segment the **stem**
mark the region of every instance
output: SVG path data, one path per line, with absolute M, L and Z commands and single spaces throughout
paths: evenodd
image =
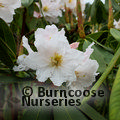
M 101 24 L 98 24 L 98 32 L 99 32 L 101 28 Z
M 93 24 L 92 29 L 92 35 L 94 32 L 95 26 Z
M 107 77 L 108 75 L 109 74 L 116 63 L 117 61 L 120 56 L 120 46 L 119 48 L 115 54 L 113 58 L 109 64 L 107 68 L 100 78 L 99 79 L 92 88 L 91 91 L 93 90 L 97 90 Z M 90 95 L 89 97 L 83 99 L 82 103 L 86 102 L 90 99 Z
M 26 8 L 24 8 L 23 19 L 22 27 L 21 36 L 20 38 L 22 39 L 23 34 L 24 36 L 25 27 L 26 15 Z
M 71 22 L 69 20 L 69 15 L 68 12 L 69 14 L 68 9 L 65 4 L 65 15 L 66 23 L 67 23 Z
M 22 27 L 21 34 L 19 38 L 18 36 L 17 45 L 17 57 L 20 55 L 22 50 L 23 50 L 22 41 L 22 36 L 23 36 L 25 31 L 25 27 L 26 15 L 26 8 L 24 8 L 23 18 Z
M 78 24 L 78 30 L 80 38 L 85 38 L 85 34 L 84 30 L 83 23 L 82 13 L 80 0 L 77 0 L 77 10 Z
M 74 26 L 73 17 L 72 11 L 70 11 L 70 16 L 71 22 L 70 20 L 71 24 L 71 28 L 75 27 Z
M 109 0 L 109 16 L 108 25 L 108 29 L 113 28 L 113 13 L 112 4 L 111 0 Z
M 30 32 L 25 34 L 26 37 L 29 36 L 35 32 L 35 30 L 33 30 Z

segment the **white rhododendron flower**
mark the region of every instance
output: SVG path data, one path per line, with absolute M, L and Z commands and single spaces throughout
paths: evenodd
M 59 22 L 58 17 L 58 16 L 62 17 L 62 11 L 60 10 L 60 6 L 59 1 L 57 2 L 52 1 L 48 0 L 47 1 L 45 0 L 41 0 L 42 4 L 42 8 L 41 8 L 43 13 L 43 15 L 42 14 L 42 13 L 38 13 L 34 12 L 34 17 L 38 17 L 37 18 L 41 16 L 41 17 L 44 15 L 45 18 L 48 22 L 53 23 L 58 23 Z M 36 3 L 38 6 L 40 9 L 40 5 L 37 3 Z
M 40 46 L 45 45 L 50 43 L 48 42 L 52 42 L 53 44 L 57 42 L 58 44 L 59 42 L 59 46 L 65 47 L 63 46 L 70 48 L 67 38 L 66 38 L 64 29 L 63 29 L 60 31 L 58 31 L 58 28 L 54 25 L 47 25 L 45 29 L 41 28 L 38 28 L 35 33 L 35 42 L 34 43 L 36 48 L 39 50 Z
M 67 8 L 71 9 L 74 14 L 77 15 L 77 10 L 76 12 L 77 8 L 76 10 L 77 6 L 76 8 L 77 4 L 77 0 L 65 0 L 65 4 Z M 85 8 L 85 4 L 84 0 L 80 0 L 82 13 L 84 13 Z
M 27 38 L 23 37 L 23 45 L 28 51 L 29 55 L 25 57 L 22 63 L 20 62 L 19 66 L 17 68 L 15 65 L 14 70 L 21 71 L 21 69 L 24 70 L 27 68 L 29 68 L 35 70 L 36 70 L 37 79 L 41 82 L 45 82 L 49 77 L 54 84 L 54 85 L 59 86 L 64 82 L 68 81 L 72 82 L 72 81 L 76 80 L 75 72 L 74 71 L 77 66 L 76 62 L 76 58 L 79 57 L 78 54 L 79 51 L 76 52 L 75 50 L 71 49 L 69 44 L 64 34 L 65 33 L 63 29 L 60 31 L 58 31 L 57 27 L 53 25 L 51 26 L 48 25 L 45 30 L 41 28 L 36 31 L 35 36 L 36 40 L 35 43 L 34 43 L 38 51 L 39 52 L 33 52 L 29 45 L 28 46 L 28 42 Z M 24 64 L 23 68 L 20 67 Z M 74 58 L 72 57 L 75 56 Z
M 84 52 L 84 57 L 83 62 L 81 62 L 77 68 L 76 67 L 75 72 L 77 79 L 76 81 L 72 82 L 71 87 L 71 88 L 75 89 L 79 89 L 80 88 L 84 89 L 84 87 L 89 87 L 95 80 L 95 76 L 99 75 L 98 74 L 97 71 L 99 67 L 99 65 L 96 60 L 91 60 L 90 57 L 91 53 L 92 55 L 93 49 L 91 48 L 94 43 L 92 43 L 92 44 L 88 46 L 88 49 L 87 47 L 85 54 Z
M 72 88 L 76 89 L 88 87 L 91 85 L 92 85 L 92 84 L 95 80 L 95 76 L 99 74 L 97 73 L 96 73 L 99 66 L 97 62 L 98 61 L 92 60 L 88 59 L 90 60 L 88 60 L 84 62 L 76 68 L 75 72 L 77 79 L 76 81 L 72 82 L 71 87 Z
M 77 0 L 65 0 L 65 3 L 66 7 L 72 10 L 76 8 L 76 6 Z
M 119 21 L 114 20 L 114 22 L 115 28 L 120 29 L 120 18 Z
M 59 9 L 64 10 L 64 4 L 65 6 L 64 1 L 65 0 L 50 0 L 51 2 L 55 2 L 60 5 L 59 6 L 58 5 Z
M 91 70 L 90 72 L 91 67 L 95 67 L 97 62 L 89 59 L 90 56 L 93 51 L 93 49 L 91 49 L 92 43 L 86 50 L 86 52 L 82 52 L 75 49 L 72 49 L 68 42 L 67 38 L 65 36 L 65 31 L 62 29 L 60 32 L 58 29 L 55 25 L 47 25 L 45 29 L 41 28 L 38 28 L 35 32 L 35 40 L 34 44 L 37 49 L 37 52 L 34 52 L 30 47 L 28 43 L 28 40 L 24 35 L 23 40 L 23 46 L 27 49 L 28 53 L 28 55 L 23 55 L 18 57 L 18 61 L 16 62 L 20 65 L 14 67 L 13 69 L 16 71 L 26 70 L 31 69 L 36 70 L 36 78 L 41 82 L 45 82 L 48 78 L 52 81 L 54 85 L 59 86 L 61 86 L 63 82 L 67 82 L 67 81 L 72 85 L 74 81 L 78 80 L 78 75 L 78 71 L 80 75 L 79 76 L 83 76 L 85 75 L 87 76 L 83 79 L 84 81 L 84 83 L 89 81 L 85 80 L 87 79 L 90 77 L 91 77 L 90 81 L 91 82 L 86 84 L 92 84 L 91 81 L 93 82 L 95 80 L 91 80 L 92 78 L 94 79 L 92 72 Z M 82 82 L 82 77 L 81 80 Z M 88 66 L 88 70 L 87 68 Z
M 21 1 L 19 0 L 0 0 L 0 18 L 1 18 L 7 22 L 8 23 L 10 23 L 13 19 L 14 9 L 19 8 L 21 5 Z

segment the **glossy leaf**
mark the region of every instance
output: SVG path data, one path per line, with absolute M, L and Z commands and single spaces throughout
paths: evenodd
M 32 4 L 33 0 L 21 0 L 22 5 L 26 7 L 30 6 Z
M 91 89 L 91 92 L 93 90 L 97 90 L 107 77 L 108 75 L 111 71 L 116 63 L 120 57 L 120 46 L 119 48 L 110 62 L 106 70 L 105 71 L 99 79 Z M 83 99 L 82 103 L 84 103 L 90 99 L 90 95 L 89 97 Z
M 97 111 L 87 104 L 84 104 L 80 106 L 80 110 L 84 113 L 90 118 L 93 120 L 107 120 L 101 115 L 99 115 L 101 114 L 97 112 Z
M 0 60 L 6 65 L 10 68 L 12 68 L 14 65 L 14 63 L 12 58 L 13 54 L 12 56 L 13 51 L 8 47 L 10 46 L 6 46 L 8 45 L 0 38 Z M 11 54 L 11 52 L 12 52 L 12 53 Z
M 86 39 L 92 42 L 94 42 L 98 45 L 106 50 L 112 52 L 110 53 L 114 53 L 114 51 L 112 49 L 105 46 L 97 41 L 100 37 L 104 35 L 104 33 L 107 33 L 107 31 L 99 31 L 101 32 L 94 33 L 86 36 Z
M 120 11 L 120 7 L 118 3 L 117 4 L 116 0 L 111 0 L 113 8 L 114 9 L 117 11 Z
M 8 47 L 9 47 L 10 50 L 15 57 L 16 54 L 16 44 L 12 33 L 10 29 L 6 23 L 0 18 L 0 36 Z
M 90 57 L 91 59 L 96 60 L 97 60 L 98 64 L 99 64 L 99 68 L 98 71 L 102 73 L 104 72 L 104 71 L 107 67 L 107 66 L 112 58 L 114 56 L 109 52 L 107 51 L 103 48 L 97 45 L 93 45 L 93 47 L 92 47 L 94 50 Z M 84 52 L 85 50 L 90 44 L 90 42 L 89 41 L 85 41 L 84 45 L 83 46 Z
M 53 110 L 54 108 L 54 119 L 57 120 L 88 120 L 87 116 L 86 118 L 85 116 L 82 112 L 73 106 L 70 107 L 70 106 L 65 107 L 67 106 L 63 107 L 59 107 L 61 108 L 54 107 Z
M 51 120 L 51 111 L 48 109 L 43 108 L 45 107 L 38 106 L 40 107 L 30 108 L 29 107 L 25 109 L 25 111 L 21 120 L 28 120 L 26 119 L 37 120 L 41 119 L 44 120 Z
M 10 68 L 12 68 L 14 65 L 14 61 L 16 57 L 16 44 L 12 33 L 10 29 L 6 23 L 0 18 L 0 60 L 6 65 Z
M 99 24 L 103 22 L 103 20 L 106 20 L 107 16 L 107 15 L 104 5 L 101 1 L 102 0 L 94 0 L 94 1 L 91 8 L 91 20 L 92 24 L 94 24 L 98 23 Z
M 113 85 L 111 94 L 110 99 L 109 107 L 109 111 L 110 115 L 109 113 L 109 119 L 112 120 L 119 120 L 120 118 L 120 111 L 119 113 L 120 109 L 120 66 L 119 69 L 117 73 L 116 78 Z
M 111 35 L 119 42 L 120 42 L 120 31 L 117 30 L 113 28 L 111 28 L 110 31 Z

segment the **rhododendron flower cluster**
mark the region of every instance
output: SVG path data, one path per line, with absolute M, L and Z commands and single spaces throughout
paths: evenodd
M 42 6 L 42 8 L 40 8 L 40 6 L 38 2 L 36 2 L 36 5 L 39 7 L 40 11 L 41 12 L 38 12 L 34 11 L 34 15 L 33 16 L 37 18 L 42 17 L 44 16 L 46 20 L 46 21 L 50 22 L 50 24 L 54 23 L 58 23 L 59 21 L 58 17 L 62 17 L 62 11 L 65 11 L 65 6 L 71 10 L 74 15 L 78 15 L 75 13 L 77 13 L 76 8 L 77 4 L 76 0 L 48 0 L 46 3 L 46 0 L 41 0 Z M 84 0 L 81 0 L 81 7 L 82 13 L 84 13 L 85 7 L 85 5 Z
M 57 27 L 54 25 L 47 25 L 45 29 L 41 28 L 38 28 L 35 32 L 35 40 L 34 44 L 37 49 L 37 52 L 34 52 L 31 48 L 28 43 L 28 40 L 24 35 L 23 40 L 23 45 L 27 50 L 29 54 L 27 55 L 23 55 L 19 56 L 17 61 L 18 65 L 13 68 L 16 71 L 21 71 L 31 69 L 36 70 L 36 76 L 39 82 L 45 82 L 48 78 L 52 81 L 54 85 L 59 86 L 61 86 L 63 82 L 69 82 L 69 83 L 73 88 L 76 83 L 78 87 L 79 86 L 85 87 L 91 85 L 92 83 L 95 79 L 96 73 L 99 65 L 98 65 L 97 61 L 93 60 L 90 59 L 90 56 L 94 50 L 91 48 L 93 44 L 90 45 L 86 50 L 86 52 L 84 52 L 71 48 L 67 39 L 65 35 L 65 33 L 64 29 L 63 29 L 59 31 Z
M 41 17 L 43 17 L 43 14 L 45 18 L 48 22 L 53 23 L 58 23 L 59 21 L 57 17 L 59 16 L 62 17 L 62 10 L 61 12 L 59 2 L 56 1 L 56 2 L 48 0 L 47 1 L 46 3 L 46 0 L 41 0 L 42 6 L 42 7 L 41 9 L 39 3 L 36 3 L 40 10 L 40 13 L 34 12 L 34 17 L 38 17 L 36 18 Z
M 14 9 L 19 8 L 21 5 L 21 1 L 19 0 L 0 0 L 0 18 L 1 18 L 7 22 L 8 23 L 10 23 L 13 19 Z

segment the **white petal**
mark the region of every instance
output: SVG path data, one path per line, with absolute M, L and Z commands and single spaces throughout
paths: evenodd
M 61 86 L 63 82 L 66 82 L 61 69 L 55 69 L 55 70 L 52 77 L 50 78 L 54 85 L 59 86 Z
M 45 58 L 45 57 L 41 55 L 41 54 L 37 52 L 32 52 L 34 53 L 29 54 L 24 61 L 24 64 L 28 67 L 34 70 L 35 70 L 39 69 L 48 65 L 50 63 L 48 61 L 50 60 L 46 59 Z
M 19 1 L 17 0 L 0 0 L 0 4 L 1 3 L 9 5 L 12 5 L 16 3 L 16 1 Z
M 91 54 L 93 53 L 94 49 L 90 48 L 95 44 L 94 42 L 90 44 L 86 50 L 85 54 L 84 52 L 85 58 L 85 60 L 89 59 Z
M 64 34 L 65 34 L 65 31 L 63 29 L 60 31 L 58 31 L 58 28 L 54 25 L 47 25 L 45 29 L 39 28 L 36 30 L 35 35 L 35 39 L 36 39 L 34 43 L 34 44 L 39 52 L 40 50 L 41 52 L 41 47 L 45 46 L 49 47 L 46 49 L 50 48 L 51 49 L 54 45 L 54 49 L 56 47 L 57 49 L 57 46 L 61 47 L 66 46 L 64 47 L 68 47 L 70 48 L 68 41 Z
M 70 81 L 68 82 L 72 82 L 76 80 L 76 77 L 74 72 L 74 68 L 73 67 L 68 65 L 69 66 L 66 66 L 58 68 L 55 69 L 52 77 L 50 78 L 54 85 L 59 86 L 61 86 L 63 82 Z
M 87 87 L 91 85 L 93 85 L 91 84 L 95 81 L 95 77 L 97 74 L 96 73 L 99 66 L 97 62 L 98 61 L 92 60 L 87 60 L 86 62 L 81 65 L 80 64 L 76 70 L 75 70 L 77 73 L 77 82 L 76 80 L 77 83 L 83 85 L 81 86 Z
M 33 52 L 32 48 L 31 50 L 29 43 L 28 45 L 28 40 L 24 35 L 22 39 L 23 39 L 23 45 L 27 50 L 29 54 Z
M 54 69 L 49 67 L 50 66 L 47 66 L 43 68 L 37 70 L 36 73 L 38 81 L 43 82 L 44 82 L 49 78 L 50 78 L 53 73 Z
M 49 32 L 57 33 L 58 32 L 58 28 L 53 24 L 54 25 L 47 25 L 45 29 L 46 30 Z
M 24 62 L 27 56 L 24 54 L 20 56 L 19 56 L 17 60 L 17 62 L 19 65 L 18 66 L 14 66 L 13 69 L 15 71 L 25 71 L 23 70 L 27 71 L 29 68 L 29 66 L 28 68 Z
M 8 10 L 10 9 L 4 8 L 6 9 L 1 9 L 0 7 L 0 18 L 1 18 L 7 22 L 8 23 L 10 23 L 13 19 L 13 14 Z
M 0 7 L 0 17 L 6 21 L 8 23 L 10 23 L 13 19 L 14 9 L 15 9 L 21 6 L 21 2 L 18 0 L 0 0 L 0 4 L 1 2 L 4 7 Z
M 65 54 L 64 59 L 65 64 L 70 63 L 76 65 L 78 65 L 82 63 L 80 62 L 84 62 L 83 61 L 85 57 L 84 58 L 84 53 L 75 49 L 67 49 Z
M 17 66 L 14 66 L 13 69 L 15 71 L 25 71 L 23 70 L 27 71 L 29 68 L 22 64 L 21 64 Z
M 17 60 L 17 62 L 18 64 L 22 64 L 25 59 L 27 56 L 28 55 L 22 54 L 24 55 L 20 55 Z

